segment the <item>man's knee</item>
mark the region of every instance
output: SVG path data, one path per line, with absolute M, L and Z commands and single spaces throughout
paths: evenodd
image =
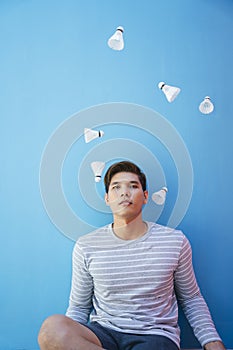
M 49 316 L 43 323 L 40 329 L 38 336 L 38 342 L 42 349 L 51 344 L 62 343 L 66 342 L 65 341 L 68 336 L 69 329 L 69 325 L 72 320 L 67 317 L 63 315 L 52 315 L 54 316 Z
M 38 342 L 41 350 L 60 349 L 72 349 L 70 348 L 84 349 L 87 344 L 89 349 L 91 344 L 99 347 L 97 348 L 102 348 L 99 340 L 95 334 L 91 330 L 79 323 L 66 316 L 62 315 L 54 315 L 47 318 L 43 323 L 39 332 L 38 338 Z

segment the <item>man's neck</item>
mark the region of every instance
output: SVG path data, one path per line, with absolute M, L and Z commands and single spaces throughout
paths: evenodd
M 115 218 L 113 225 L 113 230 L 116 236 L 122 239 L 127 240 L 131 240 L 136 239 L 144 235 L 147 231 L 147 224 L 142 220 L 141 216 L 131 221 L 126 220 L 122 219 L 121 220 L 117 219 L 117 221 Z

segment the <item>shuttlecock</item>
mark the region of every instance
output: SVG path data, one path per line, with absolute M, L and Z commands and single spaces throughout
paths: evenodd
M 206 96 L 202 102 L 200 103 L 199 108 L 200 112 L 204 114 L 209 114 L 214 111 L 214 106 L 209 96 Z
M 97 138 L 102 137 L 104 134 L 105 133 L 101 130 L 98 131 L 87 128 L 84 128 L 84 134 L 85 142 L 88 143 L 93 140 Z
M 105 166 L 105 162 L 99 161 L 95 161 L 91 163 L 91 167 L 93 172 L 95 176 L 95 182 L 100 182 L 103 170 Z
M 169 102 L 173 102 L 176 97 L 177 97 L 181 90 L 180 88 L 168 85 L 163 82 L 160 82 L 158 85 L 158 86 L 164 93 L 168 101 Z
M 118 51 L 123 50 L 124 46 L 124 41 L 123 36 L 124 28 L 122 26 L 118 26 L 120 27 L 117 27 L 116 31 L 108 40 L 108 45 L 111 49 L 116 50 Z
M 163 205 L 166 199 L 166 195 L 168 191 L 167 187 L 163 187 L 162 189 L 152 194 L 152 199 L 155 203 L 159 205 Z

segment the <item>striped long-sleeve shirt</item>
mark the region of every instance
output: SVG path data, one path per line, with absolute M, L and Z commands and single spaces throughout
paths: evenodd
M 178 313 L 177 298 L 178 298 L 199 342 L 203 347 L 208 341 L 221 340 L 214 326 L 208 307 L 201 294 L 193 271 L 191 247 L 187 238 L 181 231 L 173 229 L 153 223 L 148 222 L 148 230 L 146 234 L 138 239 L 132 240 L 123 240 L 117 237 L 112 230 L 112 225 L 108 225 L 79 238 L 74 247 L 73 254 L 73 266 L 72 283 L 69 304 L 66 315 L 79 322 L 86 323 L 90 320 L 99 322 L 103 326 L 122 332 L 141 334 L 154 334 L 163 335 L 169 338 L 179 346 L 180 340 L 180 330 L 178 324 Z

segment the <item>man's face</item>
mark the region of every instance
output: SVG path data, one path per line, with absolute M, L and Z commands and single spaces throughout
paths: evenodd
M 141 184 L 137 175 L 133 173 L 127 172 L 119 172 L 112 177 L 109 188 L 108 194 L 105 195 L 105 200 L 107 205 L 109 205 L 111 209 L 114 216 L 133 218 L 137 216 L 141 213 L 142 206 L 147 203 L 148 196 L 148 192 L 143 190 Z

